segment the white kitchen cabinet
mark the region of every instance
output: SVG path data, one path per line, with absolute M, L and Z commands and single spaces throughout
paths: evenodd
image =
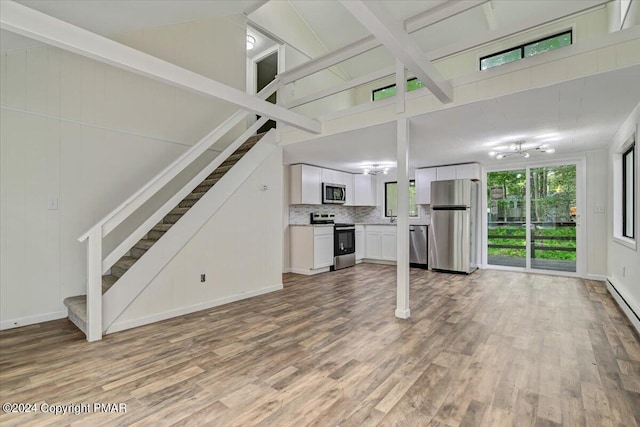
M 334 263 L 333 257 L 334 251 L 334 237 L 333 226 L 302 226 L 290 225 L 290 263 L 292 272 L 296 273 L 309 275 L 327 271 Z
M 329 227 L 324 227 L 318 230 L 324 233 L 317 233 L 318 228 L 314 227 L 316 233 L 314 233 L 314 259 L 313 268 L 316 269 L 333 266 L 334 262 L 334 237 L 333 228 Z M 330 233 L 325 233 L 328 229 Z
M 389 225 L 388 230 L 381 233 L 381 260 L 396 261 L 397 259 L 397 228 Z
M 415 173 L 416 203 L 422 205 L 426 204 L 430 204 L 431 196 L 431 182 L 436 180 L 437 174 L 436 168 L 423 168 L 419 169 L 416 169 Z
M 436 181 L 455 179 L 480 179 L 481 169 L 478 163 L 465 164 L 427 168 L 416 169 L 415 175 L 416 189 L 416 203 L 422 205 L 431 203 L 431 182 Z
M 290 165 L 290 204 L 301 204 L 318 205 L 322 204 L 321 194 L 322 190 L 321 186 L 322 180 L 322 169 L 314 166 L 303 164 Z
M 357 174 L 353 175 L 354 183 L 354 203 L 355 206 L 376 206 L 376 184 L 375 177 L 371 175 Z
M 342 178 L 341 176 L 342 172 L 331 169 L 326 169 L 322 168 L 321 171 L 322 178 L 321 179 L 322 183 L 337 184 L 341 184 Z
M 467 164 L 461 164 L 455 166 L 456 172 L 456 179 L 470 179 L 479 180 L 481 176 L 481 171 L 479 163 L 469 163 Z
M 441 166 L 436 168 L 436 178 L 438 181 L 445 180 L 451 180 L 456 179 L 456 167 L 454 166 Z
M 365 232 L 366 258 L 373 260 L 396 261 L 397 243 L 397 227 L 394 225 L 365 225 Z
M 369 226 L 367 226 L 365 236 L 365 244 L 366 248 L 365 252 L 366 258 L 373 259 L 381 259 L 382 254 L 381 245 L 382 234 L 381 231 L 371 230 Z
M 361 261 L 365 256 L 365 240 L 364 225 L 355 225 L 355 249 L 356 261 Z
M 340 183 L 346 186 L 346 196 L 345 205 L 353 206 L 355 203 L 355 195 L 356 193 L 354 179 L 354 174 L 349 173 L 345 172 L 341 172 L 341 179 Z

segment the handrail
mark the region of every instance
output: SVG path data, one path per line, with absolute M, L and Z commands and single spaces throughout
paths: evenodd
M 120 205 L 95 224 L 77 240 L 81 242 L 87 239 L 93 230 L 98 227 L 102 227 L 102 237 L 106 236 L 134 211 L 148 200 L 197 158 L 248 115 L 248 111 L 238 110 L 215 129 L 186 151 L 179 157 L 149 181 Z M 276 78 L 256 95 L 264 100 L 272 95 L 280 86 L 280 81 Z
M 158 209 L 142 224 L 105 257 L 102 263 L 102 274 L 106 273 L 115 263 L 119 259 L 129 251 L 133 245 L 145 235 L 171 210 L 190 193 L 208 176 L 217 168 L 251 136 L 256 133 L 259 129 L 269 119 L 265 116 L 264 115 L 231 143 L 228 147 L 186 184 Z

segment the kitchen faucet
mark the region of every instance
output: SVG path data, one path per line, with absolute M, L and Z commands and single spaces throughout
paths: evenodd
M 390 216 L 389 219 L 391 224 L 396 223 L 397 217 L 398 216 Z

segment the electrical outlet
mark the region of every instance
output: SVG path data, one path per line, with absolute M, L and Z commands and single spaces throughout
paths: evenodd
M 594 213 L 605 213 L 605 209 L 604 206 L 600 205 L 594 207 Z
M 205 274 L 201 274 L 200 276 L 200 280 L 201 282 L 205 282 L 206 280 L 206 276 Z

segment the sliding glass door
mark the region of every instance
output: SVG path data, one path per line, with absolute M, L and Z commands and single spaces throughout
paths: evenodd
M 526 179 L 526 169 L 491 172 L 487 173 L 488 203 L 488 264 L 493 265 L 516 267 L 526 267 Z
M 527 167 L 523 169 L 487 172 L 487 261 L 489 265 L 524 268 L 528 270 L 538 270 L 572 272 L 577 272 L 577 237 L 576 228 L 579 215 L 577 209 L 576 164 L 539 167 Z

